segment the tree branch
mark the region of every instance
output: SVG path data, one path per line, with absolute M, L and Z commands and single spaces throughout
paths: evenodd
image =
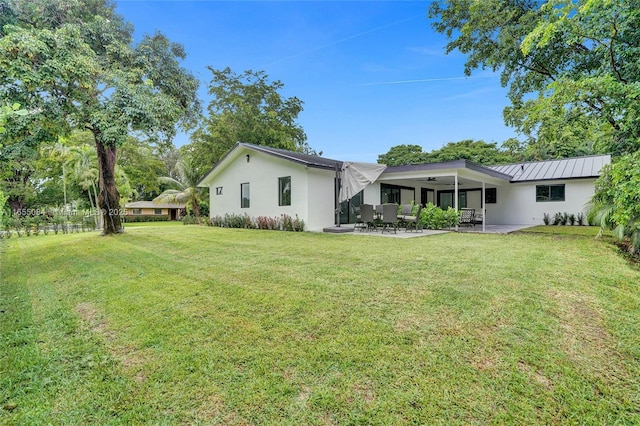
M 613 26 L 614 32 L 609 43 L 608 47 L 610 63 L 613 71 L 616 75 L 619 81 L 624 83 L 628 83 L 628 81 L 622 77 L 622 76 L 615 63 L 615 58 L 613 50 L 613 44 L 617 35 L 618 35 L 618 31 L 617 26 L 615 21 L 613 21 L 612 26 Z
M 546 76 L 552 80 L 552 81 L 556 81 L 556 79 L 551 72 L 543 67 L 538 68 L 533 66 L 528 65 L 524 62 L 520 62 L 520 66 L 530 71 Z

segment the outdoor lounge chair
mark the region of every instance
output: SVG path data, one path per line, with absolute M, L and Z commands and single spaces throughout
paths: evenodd
M 395 204 L 383 204 L 383 213 L 382 222 L 383 226 L 382 233 L 391 226 L 396 234 L 398 227 L 398 206 Z
M 403 221 L 404 219 L 405 225 L 406 223 L 405 231 L 406 233 L 409 229 L 420 230 L 421 233 L 423 229 L 423 228 L 419 220 L 422 208 L 422 204 L 420 204 L 417 211 L 415 216 L 407 215 L 409 216 L 404 216 Z
M 461 226 L 471 226 L 475 227 L 475 209 L 471 208 L 464 208 L 460 209 L 460 213 L 461 212 L 459 224 Z

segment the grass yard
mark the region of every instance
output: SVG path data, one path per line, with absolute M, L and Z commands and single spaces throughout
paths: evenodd
M 522 229 L 519 233 L 532 233 L 547 234 L 580 237 L 588 237 L 593 238 L 597 236 L 601 228 L 596 226 L 565 226 L 543 225 Z M 609 229 L 602 232 L 602 237 L 611 237 L 612 233 Z
M 101 238 L 94 233 L 14 238 L 0 241 L 2 272 L 0 291 L 0 424 L 172 424 L 176 423 L 233 424 L 640 424 L 640 270 L 622 258 L 614 246 L 594 239 L 540 234 L 492 235 L 455 233 L 408 239 L 177 226 L 149 227 L 128 227 L 125 235 Z

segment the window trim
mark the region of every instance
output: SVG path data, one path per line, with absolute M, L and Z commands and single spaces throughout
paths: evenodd
M 485 198 L 484 203 L 487 204 L 496 204 L 497 202 L 497 188 L 485 188 Z
M 292 202 L 291 176 L 284 176 L 278 178 L 278 206 L 291 206 Z M 288 179 L 288 202 L 289 203 L 285 203 L 287 200 L 285 200 L 283 188 L 283 182 L 287 182 Z
M 132 214 L 135 215 L 141 215 L 142 213 L 142 209 L 138 208 L 133 208 L 132 210 Z
M 536 185 L 536 202 L 562 202 L 566 201 L 566 184 L 543 184 L 541 185 Z M 562 188 L 562 198 L 557 197 L 555 198 L 553 197 L 552 188 Z M 539 190 L 544 189 L 542 188 L 546 188 L 548 192 L 545 200 L 545 195 L 539 195 Z
M 154 213 L 152 214 L 157 215 L 161 215 L 163 214 L 162 210 L 164 209 L 161 208 L 154 208 Z
M 249 182 L 245 182 L 240 184 L 240 194 L 241 208 L 250 208 L 250 184 Z M 246 206 L 245 203 L 245 198 L 243 197 L 244 193 L 243 188 L 244 190 L 244 188 L 246 184 L 247 191 Z

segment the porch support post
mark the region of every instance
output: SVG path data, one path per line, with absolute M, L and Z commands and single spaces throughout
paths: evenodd
M 456 212 L 460 211 L 459 210 L 458 201 L 458 176 L 457 171 L 454 177 L 454 207 Z M 458 231 L 458 225 L 456 225 L 455 230 Z
M 483 180 L 482 185 L 481 206 L 483 207 L 481 208 L 482 214 L 482 218 L 483 222 L 482 223 L 482 230 L 483 234 L 485 232 L 486 216 L 486 201 L 485 194 L 486 186 L 485 188 L 485 183 Z
M 334 210 L 335 216 L 335 223 L 337 227 L 340 227 L 340 208 L 339 195 L 341 183 L 340 180 L 340 169 L 336 161 L 335 168 L 335 186 L 334 190 L 335 212 Z

